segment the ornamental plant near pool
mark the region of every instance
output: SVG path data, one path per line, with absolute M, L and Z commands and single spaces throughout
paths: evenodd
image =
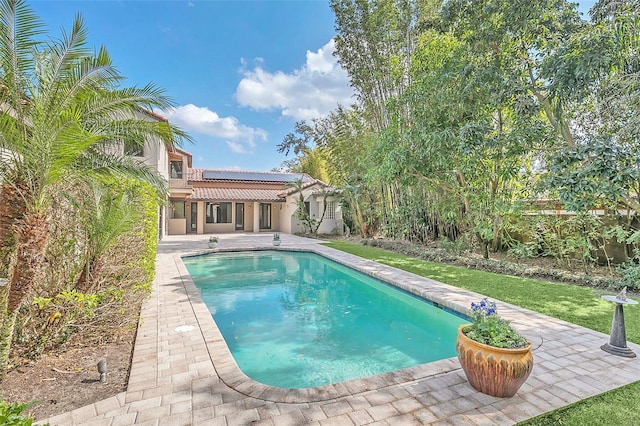
M 528 344 L 527 340 L 513 329 L 508 322 L 498 316 L 495 302 L 489 300 L 485 298 L 478 303 L 471 303 L 474 320 L 473 324 L 463 329 L 464 334 L 471 339 L 486 345 L 502 348 L 517 348 L 524 347 Z
M 456 343 L 458 358 L 469 382 L 476 390 L 495 397 L 510 397 L 514 395 L 530 375 L 533 365 L 533 357 L 531 351 L 531 343 L 513 329 L 507 321 L 502 319 L 498 316 L 495 303 L 485 298 L 479 303 L 471 303 L 474 321 L 471 325 L 461 325 L 458 329 L 458 335 Z

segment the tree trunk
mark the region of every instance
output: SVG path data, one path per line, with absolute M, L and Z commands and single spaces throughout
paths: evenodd
M 75 290 L 81 293 L 85 293 L 93 292 L 98 282 L 98 278 L 104 266 L 104 262 L 99 258 L 92 257 L 83 268 L 82 271 L 75 284 Z
M 9 282 L 8 309 L 11 313 L 18 309 L 32 287 L 34 279 L 44 261 L 44 257 L 48 246 L 48 239 L 49 235 L 48 222 L 46 214 L 41 213 L 27 214 L 17 227 L 17 251 L 15 261 L 11 271 Z
M 327 207 L 327 201 L 328 195 L 325 191 L 323 199 L 323 210 L 321 215 L 315 226 L 312 230 L 312 235 L 317 235 L 318 230 L 321 225 L 326 213 Z
M 360 233 L 363 238 L 367 238 L 368 236 L 367 226 L 363 215 L 358 204 L 357 200 L 354 200 L 354 210 L 356 218 L 360 231 Z
M 9 280 L 6 310 L 0 313 L 3 319 L 0 329 L 0 381 L 6 376 L 14 328 L 19 307 L 30 291 L 43 262 L 48 244 L 49 233 L 47 217 L 44 213 L 25 214 L 23 219 L 17 223 L 16 232 L 16 243 L 17 247 L 16 256 L 12 266 Z
M 482 253 L 484 259 L 490 259 L 489 252 L 490 241 L 483 239 L 481 235 L 478 233 L 476 233 L 476 237 L 477 237 L 479 242 L 480 242 Z

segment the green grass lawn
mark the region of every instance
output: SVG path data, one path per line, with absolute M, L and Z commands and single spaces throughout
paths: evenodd
M 432 262 L 419 259 L 377 248 L 341 241 L 336 241 L 325 244 L 330 247 L 458 287 L 529 309 L 601 332 L 609 334 L 613 315 L 613 304 L 600 298 L 601 292 L 590 288 L 499 274 Z M 617 425 L 640 425 L 640 381 L 624 387 L 584 400 L 572 405 L 526 421 L 520 425 Z M 625 321 L 628 342 L 640 343 L 640 304 L 625 308 Z

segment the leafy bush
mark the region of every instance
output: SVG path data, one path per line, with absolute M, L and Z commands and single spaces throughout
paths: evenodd
M 597 288 L 607 288 L 616 289 L 621 287 L 622 280 L 619 276 L 603 277 L 595 276 L 591 274 L 578 274 L 558 269 L 524 265 L 518 265 L 514 263 L 453 254 L 441 249 L 414 244 L 405 241 L 378 239 L 361 239 L 357 242 L 366 246 L 377 247 L 414 257 L 435 262 L 442 262 L 485 271 L 527 277 L 570 283 Z
M 439 247 L 449 253 L 452 253 L 457 255 L 461 255 L 469 250 L 469 245 L 467 241 L 463 238 L 459 238 L 453 241 L 444 236 L 439 243 Z
M 14 336 L 14 355 L 34 359 L 51 348 L 64 343 L 74 334 L 80 333 L 84 342 L 98 344 L 104 341 L 118 339 L 121 334 L 138 326 L 138 307 L 149 294 L 155 273 L 155 261 L 158 238 L 158 205 L 155 191 L 148 185 L 128 181 L 115 184 L 113 200 L 124 191 L 130 191 L 132 207 L 142 212 L 133 220 L 119 220 L 124 225 L 120 232 L 117 225 L 115 231 L 107 236 L 104 213 L 100 216 L 89 208 L 93 206 L 88 188 L 73 188 L 76 192 L 61 199 L 52 209 L 53 222 L 51 243 L 48 250 L 47 267 L 42 269 L 42 277 L 34 286 L 33 297 L 30 304 L 25 303 L 21 309 Z M 77 205 L 85 206 L 81 210 L 87 214 L 75 214 Z M 91 238 L 90 228 L 99 233 L 99 238 Z M 83 276 L 91 277 L 81 286 Z M 102 240 L 104 244 L 96 246 Z
M 531 259 L 537 256 L 535 244 L 515 242 L 507 251 L 508 256 L 518 261 L 522 259 Z
M 634 262 L 628 262 L 620 266 L 619 271 L 623 275 L 622 285 L 626 286 L 630 290 L 636 290 L 640 289 L 640 265 Z
M 33 419 L 22 414 L 26 409 L 33 405 L 33 403 L 27 404 L 20 404 L 16 402 L 11 402 L 11 403 L 0 400 L 0 424 L 7 426 L 31 426 L 33 422 Z

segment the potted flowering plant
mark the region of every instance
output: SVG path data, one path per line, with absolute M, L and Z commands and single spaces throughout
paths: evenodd
M 478 391 L 497 397 L 510 397 L 514 395 L 530 375 L 533 365 L 533 357 L 531 351 L 531 343 L 512 328 L 509 322 L 498 316 L 495 302 L 484 298 L 478 303 L 471 303 L 473 323 L 459 326 L 456 344 L 458 358 L 470 384 Z
M 281 243 L 280 237 L 279 233 L 274 233 L 273 236 L 273 245 L 275 246 L 279 246 Z
M 208 244 L 209 248 L 213 248 L 217 247 L 218 241 L 219 241 L 217 236 L 210 236 L 208 242 Z

